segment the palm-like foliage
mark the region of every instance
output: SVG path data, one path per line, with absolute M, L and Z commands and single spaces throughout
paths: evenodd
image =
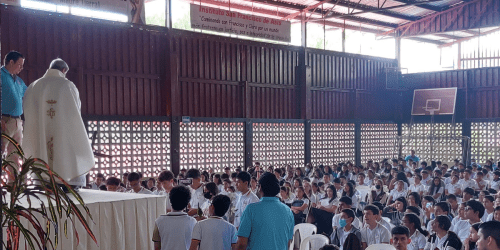
M 7 203 L 2 204 L 2 229 L 7 227 L 7 242 L 1 242 L 8 250 L 15 250 L 19 249 L 21 234 L 25 239 L 27 244 L 31 250 L 40 249 L 54 249 L 58 246 L 60 232 L 58 231 L 62 222 L 66 238 L 68 231 L 68 219 L 72 222 L 77 241 L 79 237 L 74 225 L 79 221 L 97 245 L 97 241 L 85 218 L 81 208 L 76 207 L 79 203 L 87 215 L 92 219 L 88 209 L 81 197 L 68 183 L 50 168 L 43 160 L 35 158 L 25 158 L 23 151 L 17 142 L 3 133 L 2 137 L 8 140 L 16 146 L 16 150 L 12 153 L 17 155 L 21 158 L 22 164 L 18 170 L 15 163 L 5 160 L 2 163 L 2 170 L 8 174 L 13 182 L 8 185 L 2 179 L 2 186 L 7 192 L 1 194 Z M 30 176 L 36 176 L 39 182 L 37 187 L 27 184 Z M 31 225 L 37 232 L 28 231 L 28 225 Z M 67 194 L 58 183 L 63 185 L 68 189 Z M 21 199 L 27 203 L 27 206 L 22 206 Z M 71 199 L 70 194 L 76 199 L 77 204 Z M 25 219 L 28 223 L 21 223 L 21 219 Z M 50 237 L 51 230 L 54 230 L 54 235 Z

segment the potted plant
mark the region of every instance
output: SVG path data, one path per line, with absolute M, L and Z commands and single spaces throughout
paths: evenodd
M 7 235 L 7 242 L 2 241 L 2 245 L 8 250 L 19 250 L 21 234 L 30 250 L 43 249 L 55 249 L 59 241 L 59 228 L 62 224 L 67 238 L 68 230 L 68 220 L 72 221 L 73 229 L 76 222 L 80 222 L 97 245 L 97 241 L 84 216 L 84 212 L 92 219 L 88 208 L 79 194 L 62 178 L 49 167 L 43 160 L 34 158 L 26 158 L 22 149 L 16 141 L 2 133 L 2 137 L 15 145 L 16 149 L 12 154 L 17 154 L 21 159 L 22 164 L 18 170 L 15 163 L 2 159 L 2 170 L 8 174 L 13 182 L 8 184 L 2 180 L 2 202 L 1 206 L 2 214 L 1 220 L 2 230 L 6 229 Z M 39 181 L 36 186 L 29 184 L 31 176 L 36 176 Z M 28 231 L 28 225 L 32 226 L 36 232 Z M 55 230 L 54 236 L 50 237 L 51 230 Z M 80 204 L 84 211 L 76 206 Z M 76 238 L 79 238 L 75 228 Z M 22 223 L 22 219 L 28 222 Z

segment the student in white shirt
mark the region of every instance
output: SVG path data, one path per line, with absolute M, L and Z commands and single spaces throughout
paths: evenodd
M 174 186 L 174 176 L 172 172 L 167 170 L 165 170 L 160 173 L 158 177 L 158 181 L 161 185 L 162 189 L 158 191 L 157 195 L 160 195 L 167 196 L 166 206 L 167 210 L 166 213 L 171 212 L 172 208 L 170 203 L 170 199 L 168 197 L 170 192 Z
M 91 184 L 91 189 L 96 190 L 100 190 L 100 186 L 103 185 L 104 185 L 105 179 L 103 174 L 102 173 L 98 173 L 96 176 L 95 182 Z
M 478 187 L 477 190 L 486 190 L 488 188 L 489 184 L 489 182 L 488 181 L 483 179 L 484 175 L 480 170 L 476 175 L 475 180 Z
M 490 184 L 490 188 L 498 191 L 499 189 L 500 191 L 500 171 L 498 170 L 494 172 L 493 179 Z
M 434 223 L 432 223 L 433 230 L 435 233 L 431 235 L 428 239 L 424 250 L 436 250 L 434 249 L 443 250 L 460 250 L 462 247 L 462 241 L 458 238 L 457 234 L 449 230 L 451 226 L 450 219 L 446 216 L 437 216 Z M 469 230 L 469 228 L 466 229 Z
M 426 186 L 421 183 L 422 177 L 420 174 L 416 174 L 414 178 L 414 184 L 411 184 L 409 190 L 409 192 L 416 192 L 421 196 L 423 196 L 423 194 L 426 190 Z
M 191 198 L 191 192 L 186 186 L 177 186 L 172 189 L 169 195 L 170 202 L 171 202 L 173 211 L 156 219 L 153 234 L 153 238 L 155 250 L 188 250 L 191 242 L 193 229 L 196 223 L 195 219 L 182 212 L 187 206 Z
M 237 229 L 239 226 L 241 217 L 245 209 L 248 205 L 252 203 L 259 202 L 259 197 L 249 189 L 249 185 L 251 178 L 250 174 L 246 171 L 242 171 L 237 175 L 236 188 L 242 194 L 238 195 L 238 196 L 235 208 L 235 216 L 234 225 Z
M 388 204 L 392 204 L 397 198 L 402 197 L 406 197 L 407 193 L 404 189 L 404 186 L 403 181 L 396 181 L 395 189 L 394 189 L 390 192 L 388 200 Z
M 402 221 L 404 226 L 405 226 L 409 229 L 411 242 L 408 246 L 408 250 L 423 250 L 425 247 L 427 240 L 426 236 L 429 236 L 429 232 L 421 228 L 421 223 L 420 219 L 416 214 L 412 213 L 406 213 Z
M 154 194 L 149 190 L 148 190 L 141 186 L 140 182 L 140 178 L 141 178 L 139 174 L 135 172 L 131 172 L 127 177 L 130 184 L 131 190 L 126 193 L 148 194 Z
M 357 186 L 369 186 L 365 181 L 366 176 L 365 175 L 364 173 L 359 173 L 358 175 L 357 182 Z
M 190 185 L 191 195 L 190 208 L 188 212 L 188 215 L 193 216 L 197 214 L 197 209 L 204 204 L 206 200 L 204 196 L 204 193 L 203 184 L 201 181 L 201 172 L 197 169 L 189 169 L 186 174 L 186 178 L 191 178 L 192 180 L 192 184 Z
M 305 193 L 304 188 L 300 186 L 301 187 L 297 187 L 296 192 L 296 197 L 294 201 L 292 202 L 291 209 L 294 215 L 295 223 L 296 224 L 298 224 L 303 223 L 305 218 L 308 213 L 310 201 L 306 194 Z
M 452 175 L 452 176 L 448 178 L 451 178 L 451 182 L 450 183 L 446 185 L 445 194 L 447 195 L 451 194 L 456 195 L 460 195 L 462 191 L 461 186 L 460 182 L 459 184 L 459 179 L 458 175 Z
M 484 197 L 483 202 L 485 209 L 485 210 L 484 214 L 482 218 L 482 222 L 485 222 L 493 220 L 494 212 L 494 197 L 490 195 L 488 195 Z
M 210 215 L 210 218 L 197 222 L 193 230 L 191 244 L 189 250 L 231 250 L 237 242 L 237 230 L 234 226 L 227 222 L 222 218 L 228 210 L 231 204 L 230 198 L 224 195 L 218 195 L 213 198 L 208 210 Z
M 479 202 L 475 200 L 471 200 L 466 203 L 465 214 L 466 220 L 458 222 L 455 226 L 455 231 L 463 243 L 469 236 L 470 232 L 469 228 L 470 228 L 472 224 L 476 223 L 481 222 L 481 218 L 483 217 L 484 213 L 485 210 L 483 205 Z
M 363 213 L 364 215 L 365 226 L 361 230 L 361 235 L 362 249 L 366 249 L 368 245 L 377 244 L 390 244 L 390 233 L 388 229 L 377 222 L 377 215 L 381 212 L 376 206 L 372 205 L 367 205 L 364 209 Z
M 444 187 L 442 182 L 440 178 L 438 177 L 434 177 L 428 191 L 428 195 L 432 196 L 437 202 L 441 201 L 441 199 L 444 193 Z
M 357 219 L 353 210 L 351 209 L 343 209 L 341 213 L 339 213 L 340 217 L 339 222 L 339 227 L 334 229 L 330 237 L 332 244 L 339 246 L 339 250 L 347 250 L 348 246 L 352 247 L 354 246 L 346 245 L 346 240 L 349 234 L 353 234 L 358 238 L 358 242 L 361 242 L 361 233 L 358 227 L 352 224 L 356 218 Z
M 339 211 L 343 211 L 345 209 L 352 209 L 352 200 L 348 197 L 344 196 L 339 199 L 339 204 L 338 209 Z M 334 230 L 341 227 L 340 223 L 340 219 L 342 215 L 341 213 L 336 213 L 338 214 L 335 214 L 332 220 L 332 227 Z M 362 224 L 357 217 L 355 217 L 352 223 L 353 226 L 361 230 Z
M 466 169 L 464 173 L 464 179 L 462 179 L 458 182 L 462 185 L 462 190 L 463 190 L 469 187 L 473 189 L 473 190 L 477 190 L 479 188 L 475 180 L 469 178 L 471 177 L 472 172 L 470 169 Z

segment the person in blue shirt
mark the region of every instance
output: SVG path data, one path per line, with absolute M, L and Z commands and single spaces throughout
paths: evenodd
M 24 62 L 25 60 L 23 55 L 16 51 L 11 51 L 4 57 L 4 65 L 1 69 L 1 83 L 2 87 L 1 98 L 2 98 L 1 103 L 2 116 L 1 120 L 2 132 L 16 140 L 21 146 L 23 134 L 23 126 L 21 117 L 23 113 L 23 106 L 22 101 L 27 87 L 23 80 L 18 75 L 23 69 Z M 11 154 L 15 149 L 14 145 L 2 138 L 2 153 L 8 161 L 12 161 L 16 164 L 19 164 L 19 156 L 16 154 Z M 8 182 L 12 181 L 11 180 L 10 176 L 8 176 Z
M 410 159 L 414 161 L 412 162 L 417 162 L 418 165 L 419 160 L 420 160 L 418 156 L 415 155 L 415 150 L 411 150 L 411 155 L 409 155 L 405 157 L 405 161 L 408 162 Z
M 294 216 L 289 207 L 284 204 L 276 197 L 280 190 L 279 182 L 275 175 L 270 173 L 266 173 L 260 178 L 259 183 L 261 187 L 262 197 L 260 202 L 249 204 L 244 211 L 241 220 L 238 235 L 237 249 L 244 250 L 283 250 L 288 249 L 293 237 L 294 221 Z

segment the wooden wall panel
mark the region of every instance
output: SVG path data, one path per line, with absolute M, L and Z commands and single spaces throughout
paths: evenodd
M 12 7 L 7 7 L 1 9 L 1 27 L 2 31 L 1 58 L 10 50 L 16 50 L 22 53 L 26 58 L 25 65 L 20 77 L 28 84 L 43 76 L 51 61 L 58 57 L 64 59 L 71 69 L 67 76 L 78 87 L 82 104 L 82 115 L 161 115 L 167 113 L 161 108 L 160 99 L 156 94 L 160 88 L 160 56 L 167 56 L 165 41 L 166 34 L 104 22 L 86 20 L 76 17 L 61 17 L 47 14 L 47 12 L 35 11 Z
M 396 60 L 379 58 L 329 51 L 311 49 L 307 49 L 306 54 L 306 64 L 311 67 L 312 85 L 314 87 L 341 89 L 376 90 L 385 89 L 385 82 L 381 80 L 381 76 L 384 72 L 384 68 L 392 67 L 396 67 Z
M 352 105 L 352 93 L 347 91 L 319 91 L 313 90 L 311 95 L 312 97 L 312 101 L 313 119 L 348 119 L 353 118 Z

